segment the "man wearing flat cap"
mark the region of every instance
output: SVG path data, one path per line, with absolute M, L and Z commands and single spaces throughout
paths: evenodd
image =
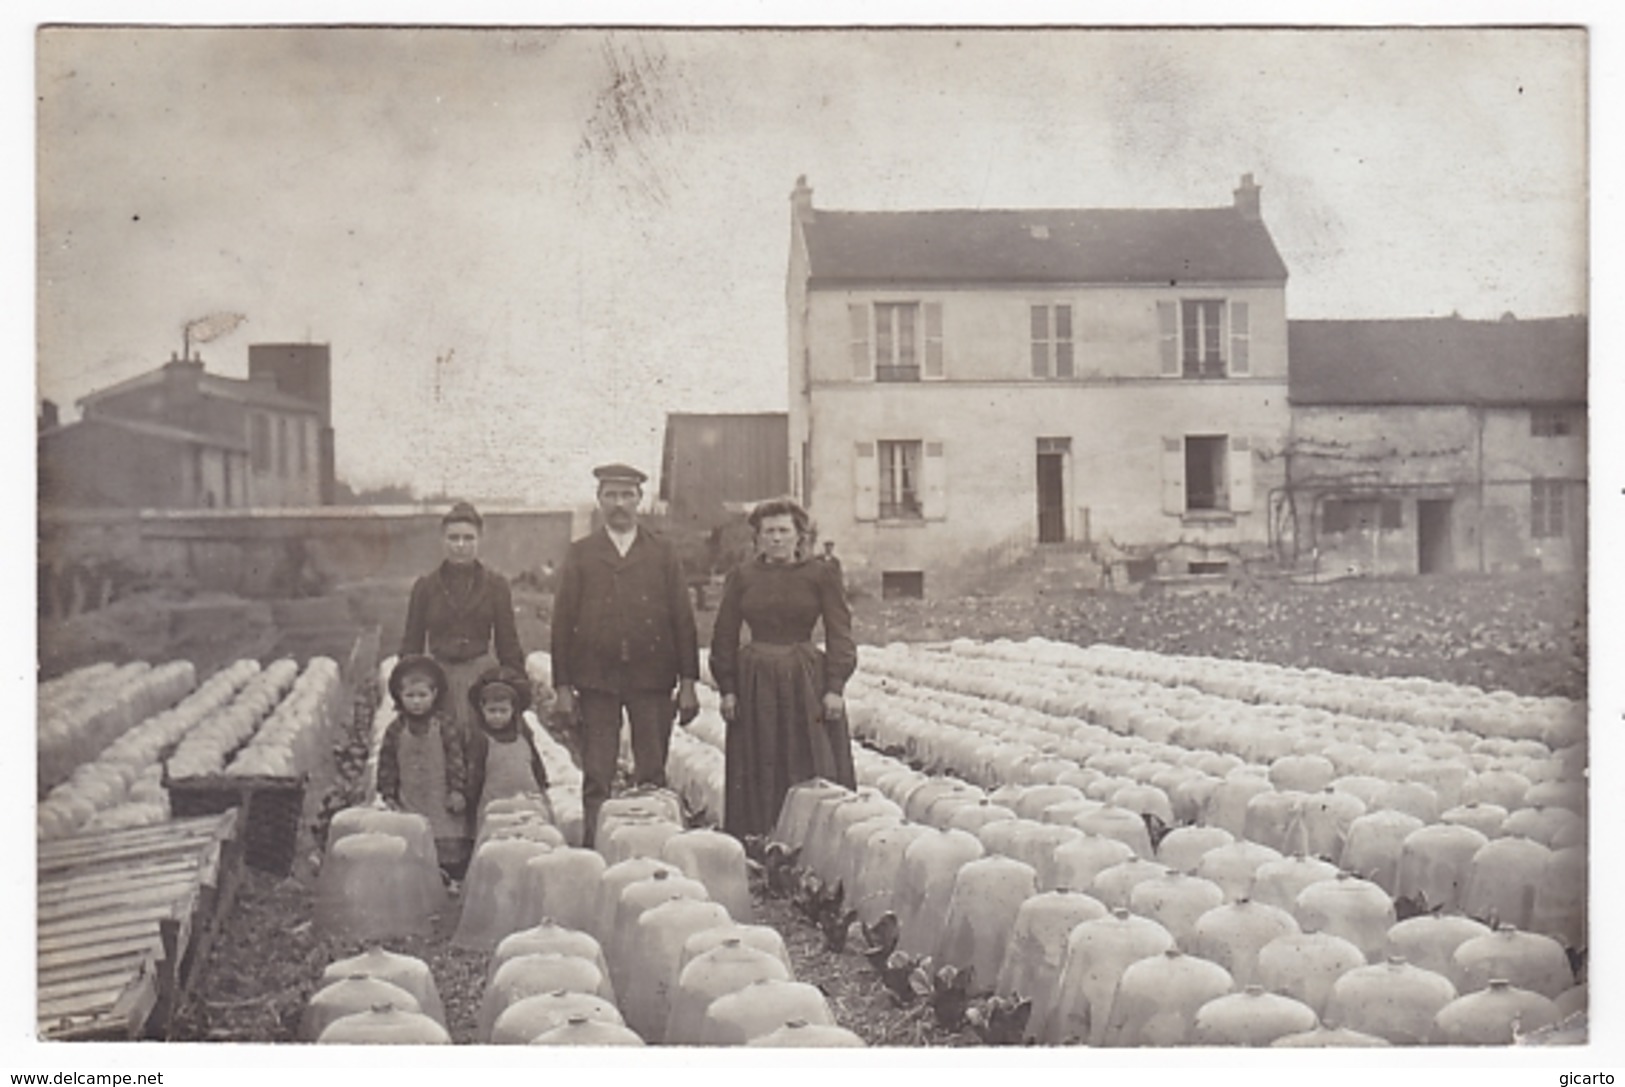
M 630 725 L 635 784 L 662 786 L 674 711 L 685 725 L 697 715 L 698 639 L 686 585 L 675 548 L 637 523 L 645 473 L 622 463 L 594 468 L 603 527 L 570 545 L 559 581 L 552 620 L 551 647 L 556 716 L 567 724 L 579 718 L 583 784 L 584 845 L 593 845 L 599 808 L 608 797 L 615 772 L 623 711 Z

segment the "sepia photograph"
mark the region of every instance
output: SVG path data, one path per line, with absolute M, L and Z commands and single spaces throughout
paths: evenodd
M 926 1059 L 1084 1069 L 1092 1059 L 1295 1048 L 1305 1067 L 1378 1074 L 1394 1048 L 1415 1066 L 1578 1071 L 1601 1053 L 1591 1003 L 1593 722 L 1618 723 L 1589 691 L 1595 504 L 1591 377 L 1593 29 L 1576 20 L 1545 25 L 253 25 L 42 21 L 31 31 L 36 548 L 35 789 L 20 805 L 32 866 L 23 1053 L 43 1064 L 208 1067 L 250 1046 L 277 1070 L 293 1051 L 363 1070 L 356 1044 L 490 1046 L 667 1047 L 867 1048 Z

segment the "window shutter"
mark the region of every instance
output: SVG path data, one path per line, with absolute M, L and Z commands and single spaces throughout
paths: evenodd
M 929 520 L 941 520 L 946 518 L 946 491 L 944 446 L 942 442 L 925 442 L 922 464 L 922 515 Z
M 850 352 L 853 379 L 861 381 L 872 380 L 873 370 L 869 340 L 869 307 L 867 303 L 848 303 Z
M 1158 301 L 1157 311 L 1161 372 L 1162 376 L 1178 376 L 1181 371 L 1180 365 L 1178 313 L 1176 303 L 1169 301 Z
M 1229 508 L 1232 513 L 1247 513 L 1252 511 L 1254 494 L 1253 459 L 1250 440 L 1245 437 L 1231 437 L 1229 448 Z
M 879 515 L 879 467 L 875 442 L 857 442 L 854 464 L 855 519 L 859 521 L 876 521 Z
M 1169 514 L 1183 514 L 1186 509 L 1184 440 L 1179 437 L 1165 437 L 1162 442 L 1163 488 L 1163 511 Z
M 923 304 L 924 318 L 924 354 L 923 377 L 929 379 L 940 379 L 945 377 L 942 317 L 942 304 L 938 302 L 928 302 Z
M 1070 303 L 1056 305 L 1054 309 L 1055 323 L 1055 376 L 1059 378 L 1070 378 L 1074 376 L 1072 309 Z
M 1250 327 L 1249 304 L 1240 300 L 1230 303 L 1230 355 L 1229 372 L 1233 375 L 1246 375 L 1250 373 Z

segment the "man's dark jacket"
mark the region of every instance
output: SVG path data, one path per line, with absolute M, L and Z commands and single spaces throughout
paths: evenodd
M 640 526 L 633 544 L 623 559 L 603 529 L 571 544 L 561 575 L 552 619 L 551 664 L 553 686 L 617 692 L 671 691 L 679 678 L 698 680 L 698 637 L 685 581 L 674 547 Z

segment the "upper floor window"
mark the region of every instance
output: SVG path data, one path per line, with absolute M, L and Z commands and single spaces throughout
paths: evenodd
M 1536 479 L 1531 481 L 1531 537 L 1536 538 L 1554 538 L 1564 536 L 1566 516 L 1565 501 L 1565 480 Z
M 918 381 L 921 376 L 917 351 L 919 308 L 918 303 L 875 303 L 874 308 L 875 352 L 875 376 L 877 381 Z
M 850 355 L 854 379 L 890 382 L 912 382 L 943 377 L 942 303 L 910 301 L 885 301 L 870 303 L 849 303 Z
M 1181 350 L 1182 372 L 1184 377 L 1223 377 L 1225 366 L 1221 350 L 1222 300 L 1184 300 L 1181 304 Z
M 310 423 L 308 419 L 300 419 L 298 425 L 298 471 L 301 476 L 309 475 L 309 433 Z
M 1074 374 L 1072 308 L 1070 304 L 1038 304 L 1030 306 L 1031 347 L 1032 376 L 1040 378 L 1071 378 Z
M 1250 315 L 1248 303 L 1221 299 L 1185 299 L 1157 302 L 1158 333 L 1162 375 L 1167 376 L 1204 379 L 1246 375 L 1250 372 Z
M 1568 436 L 1573 433 L 1573 423 L 1570 413 L 1562 409 L 1532 409 L 1530 417 L 1530 434 L 1535 437 L 1545 437 Z
M 278 474 L 283 477 L 288 476 L 289 464 L 289 449 L 290 445 L 288 419 L 284 416 L 279 416 L 277 423 L 277 454 Z

